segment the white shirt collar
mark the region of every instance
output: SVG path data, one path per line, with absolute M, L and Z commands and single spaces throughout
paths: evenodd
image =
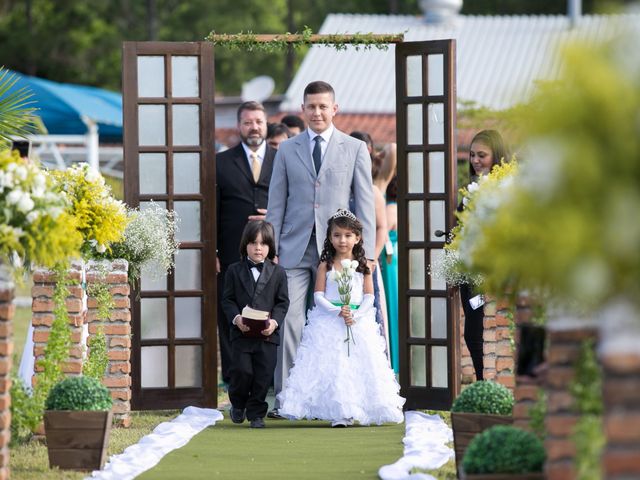
M 264 140 L 256 152 L 258 156 L 259 161 L 262 162 L 266 154 L 266 140 Z M 250 162 L 251 158 L 251 153 L 253 152 L 243 141 L 241 144 L 245 152 L 246 156 L 246 157 Z
M 325 131 L 319 134 L 315 133 L 312 129 L 308 128 L 307 131 L 309 138 L 309 142 L 314 142 L 315 136 L 320 135 L 323 139 L 325 143 L 328 143 L 332 135 L 335 128 L 333 124 L 331 124 Z

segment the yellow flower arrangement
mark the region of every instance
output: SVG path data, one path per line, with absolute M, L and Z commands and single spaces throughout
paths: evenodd
M 5 149 L 0 151 L 0 256 L 3 261 L 18 267 L 24 266 L 28 268 L 37 265 L 52 267 L 58 262 L 68 257 L 78 255 L 82 239 L 76 228 L 76 220 L 64 212 L 67 204 L 65 197 L 55 190 L 52 178 L 35 164 L 29 163 L 19 157 L 18 153 Z
M 81 234 L 83 241 L 81 252 L 85 258 L 91 258 L 108 250 L 111 244 L 122 240 L 124 231 L 127 224 L 127 216 L 124 204 L 111 196 L 110 188 L 105 182 L 101 174 L 87 164 L 83 163 L 72 166 L 63 171 L 57 171 L 51 172 L 57 182 L 58 190 L 66 195 L 69 200 L 68 214 L 75 218 L 77 231 Z

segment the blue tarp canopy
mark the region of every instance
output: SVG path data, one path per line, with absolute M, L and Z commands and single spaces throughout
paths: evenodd
M 87 127 L 82 120 L 83 115 L 98 124 L 98 131 L 101 141 L 112 142 L 122 142 L 122 101 L 121 94 L 94 87 L 71 84 L 60 83 L 21 74 L 17 72 L 9 72 L 17 79 L 11 90 L 24 88 L 32 93 L 31 106 L 38 109 L 36 113 L 42 120 L 49 134 L 87 134 Z

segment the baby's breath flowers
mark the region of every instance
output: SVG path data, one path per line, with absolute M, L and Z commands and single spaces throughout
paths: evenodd
M 178 252 L 179 242 L 175 239 L 179 220 L 176 213 L 165 209 L 152 202 L 151 205 L 143 210 L 131 209 L 127 211 L 128 223 L 124 233 L 124 237 L 121 241 L 111 245 L 111 252 L 104 256 L 111 258 L 119 258 L 126 259 L 129 263 L 129 279 L 134 286 L 140 278 L 143 267 L 153 276 L 160 276 L 174 267 L 174 255 Z

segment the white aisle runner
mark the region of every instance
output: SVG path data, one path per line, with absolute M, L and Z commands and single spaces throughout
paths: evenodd
M 452 429 L 447 425 L 439 415 L 431 415 L 415 411 L 406 411 L 405 416 L 406 433 L 403 440 L 404 446 L 404 456 L 393 464 L 382 466 L 377 473 L 382 480 L 436 480 L 433 476 L 422 473 L 410 473 L 411 469 L 416 468 L 427 470 L 439 468 L 454 457 L 454 451 L 446 444 L 453 441 Z
M 123 453 L 110 457 L 103 470 L 93 472 L 91 476 L 86 478 L 109 480 L 129 480 L 153 467 L 168 453 L 187 444 L 191 438 L 205 428 L 223 419 L 223 414 L 219 410 L 194 407 L 186 407 L 183 413 L 170 422 L 164 422 L 157 426 L 151 434 L 145 436 L 136 444 L 125 449 Z

